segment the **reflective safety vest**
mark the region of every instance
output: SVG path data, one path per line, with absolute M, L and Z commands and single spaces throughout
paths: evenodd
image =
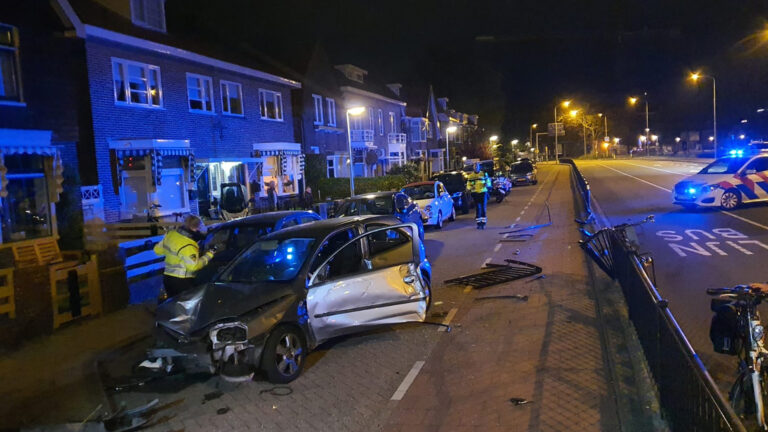
M 178 231 L 171 231 L 158 243 L 154 246 L 154 252 L 159 255 L 165 257 L 165 267 L 164 274 L 167 275 L 180 278 L 191 278 L 195 277 L 196 272 L 206 266 L 214 254 L 209 251 L 204 256 L 199 256 L 199 246 L 195 241 Z
M 488 189 L 492 187 L 491 181 L 485 172 L 482 171 L 478 173 L 474 172 L 468 175 L 467 182 L 467 189 L 472 193 L 484 193 L 488 191 Z

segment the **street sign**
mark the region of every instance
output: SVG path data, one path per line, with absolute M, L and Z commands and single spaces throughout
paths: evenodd
M 564 124 L 559 122 L 557 123 L 548 123 L 548 135 L 550 136 L 554 136 L 555 134 L 555 130 L 557 130 L 557 136 L 564 136 L 565 134 Z

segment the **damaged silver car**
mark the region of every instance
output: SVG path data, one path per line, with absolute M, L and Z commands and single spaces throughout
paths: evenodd
M 328 339 L 380 325 L 424 321 L 430 304 L 431 268 L 414 224 L 404 224 L 389 216 L 364 218 L 356 217 L 319 221 L 278 231 L 257 241 L 217 274 L 211 282 L 169 300 L 157 308 L 157 346 L 150 350 L 143 366 L 168 373 L 178 369 L 189 371 L 206 370 L 233 381 L 250 380 L 255 372 L 260 371 L 273 383 L 288 383 L 300 375 L 309 351 Z

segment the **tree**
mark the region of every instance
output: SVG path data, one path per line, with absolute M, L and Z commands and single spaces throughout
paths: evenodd
M 516 152 L 512 143 L 510 142 L 503 141 L 497 143 L 493 149 L 493 158 L 498 161 L 499 168 L 504 170 L 508 169 L 511 164 L 515 162 L 516 158 Z
M 603 129 L 603 117 L 597 114 L 586 114 L 578 113 L 574 116 L 570 115 L 564 115 L 562 118 L 566 126 L 574 128 L 582 139 L 587 141 L 592 146 L 596 140 L 597 141 Z

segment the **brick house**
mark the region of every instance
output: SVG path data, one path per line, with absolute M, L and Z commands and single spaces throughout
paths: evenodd
M 152 202 L 159 202 L 162 216 L 183 213 L 206 214 L 212 199 L 223 200 L 222 183 L 232 184 L 247 197 L 253 194 L 265 196 L 265 184 L 274 181 L 281 197 L 297 193 L 302 173 L 301 147 L 294 135 L 289 91 L 300 87 L 299 82 L 273 74 L 250 57 L 202 42 L 179 39 L 166 31 L 164 0 L 56 0 L 67 17 L 72 33 L 84 41 L 93 129 L 93 148 L 81 161 L 87 174 L 83 176 L 86 218 L 109 222 L 146 220 L 146 210 Z
M 37 0 L 26 1 L 14 0 L 0 3 L 0 179 L 0 244 L 17 244 L 49 237 L 58 239 L 60 228 L 57 207 L 65 218 L 63 231 L 73 225 L 66 218 L 80 205 L 69 196 L 59 203 L 64 175 L 76 181 L 78 173 L 78 147 L 90 140 L 88 127 L 87 106 L 81 97 L 87 87 L 82 42 L 66 37 L 66 27 L 57 14 L 57 10 L 47 1 Z

